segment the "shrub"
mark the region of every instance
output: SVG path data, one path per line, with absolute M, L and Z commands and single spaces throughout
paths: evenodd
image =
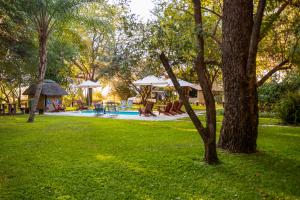
M 300 88 L 300 76 L 299 71 L 294 71 L 296 72 L 292 72 L 285 77 L 282 81 L 276 80 L 271 81 L 266 83 L 260 87 L 259 86 L 258 93 L 259 107 L 260 111 L 267 112 L 269 112 L 273 110 L 278 102 L 288 94 L 286 93 L 296 93 Z
M 288 93 L 288 95 L 286 97 L 282 98 L 278 104 L 276 109 L 278 116 L 284 123 L 295 124 L 300 123 L 300 93 L 298 92 L 294 93 Z

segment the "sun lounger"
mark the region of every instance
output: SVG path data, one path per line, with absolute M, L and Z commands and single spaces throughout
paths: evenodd
M 170 102 L 169 102 L 165 105 L 167 106 L 162 107 L 158 107 L 158 110 L 159 114 L 162 113 L 166 115 L 172 115 L 170 112 L 170 111 L 172 107 L 172 103 Z
M 183 102 L 181 101 L 179 101 L 179 104 L 177 109 L 177 113 L 181 114 L 185 113 L 185 112 L 181 110 L 183 106 Z
M 85 106 L 81 100 L 77 100 L 76 102 L 78 106 L 77 110 L 88 110 L 88 106 Z
M 140 116 L 143 115 L 148 117 L 152 115 L 153 116 L 157 116 L 153 113 L 152 109 L 153 110 L 154 103 L 152 102 L 147 102 L 145 106 L 145 108 L 139 108 L 139 110 L 138 110 L 140 114 Z
M 54 108 L 55 109 L 51 111 L 54 112 L 61 112 L 61 111 L 65 112 L 65 108 L 59 104 L 55 103 L 57 102 L 52 101 L 52 103 Z

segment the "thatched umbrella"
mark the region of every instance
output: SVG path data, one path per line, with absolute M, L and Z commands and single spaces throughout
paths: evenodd
M 54 81 L 50 80 L 45 79 L 47 80 L 44 80 L 43 86 L 42 88 L 41 95 L 52 96 L 61 96 L 68 95 L 68 93 L 58 84 Z M 36 84 L 32 84 L 31 86 L 24 91 L 23 95 L 35 95 L 36 88 Z
M 39 100 L 39 109 L 44 109 L 47 105 L 47 99 L 51 99 L 49 101 L 54 99 L 58 99 L 62 96 L 67 95 L 69 94 L 58 84 L 54 81 L 50 80 L 44 80 L 41 93 L 41 96 Z M 29 96 L 28 98 L 29 100 L 34 97 L 36 89 L 36 84 L 33 84 L 23 92 L 23 95 L 27 95 Z

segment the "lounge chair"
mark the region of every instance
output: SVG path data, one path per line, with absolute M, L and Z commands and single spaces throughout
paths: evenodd
M 181 114 L 185 113 L 185 112 L 181 110 L 183 106 L 183 102 L 181 101 L 179 101 L 178 108 L 177 109 L 177 113 Z
M 65 108 L 59 104 L 58 104 L 54 101 L 52 101 L 52 103 L 54 108 L 55 109 L 51 111 L 54 112 L 61 112 L 61 111 L 65 112 Z
M 76 102 L 78 106 L 77 110 L 88 110 L 88 106 L 85 106 L 81 100 L 77 100 Z
M 158 110 L 159 114 L 162 113 L 166 115 L 172 115 L 170 112 L 170 111 L 172 107 L 172 103 L 170 102 L 169 101 L 163 109 L 160 107 L 158 107 Z
M 140 114 L 140 116 L 143 115 L 147 117 L 152 116 L 150 115 L 155 116 L 157 116 L 153 113 L 152 109 L 153 110 L 154 103 L 152 102 L 147 102 L 145 106 L 145 108 L 139 108 L 139 110 L 138 110 Z

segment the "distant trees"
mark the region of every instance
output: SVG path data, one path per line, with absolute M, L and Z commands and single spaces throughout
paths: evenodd
M 1 22 L 0 41 L 1 39 L 0 50 L 1 54 L 0 65 L 0 75 L 1 79 L 0 90 L 0 97 L 4 101 L 16 101 L 17 99 L 20 105 L 21 91 L 21 87 L 27 86 L 38 79 L 38 72 L 37 68 L 39 61 L 39 43 L 37 26 L 35 26 L 34 21 L 38 19 L 33 17 L 38 13 L 33 14 L 31 9 L 42 9 L 43 5 L 48 6 L 50 11 L 56 10 L 55 6 L 49 1 L 19 1 L 15 3 L 7 1 L 0 1 Z M 69 14 L 65 9 L 54 11 L 55 16 L 51 18 L 52 22 L 49 26 L 55 25 L 57 27 L 52 29 L 52 34 L 49 34 L 48 38 L 47 61 L 48 66 L 45 75 L 46 78 L 50 78 L 63 85 L 70 81 L 71 75 L 70 69 L 67 65 L 67 61 L 76 54 L 76 49 L 73 44 L 69 41 L 67 37 L 63 37 L 66 26 L 66 22 L 71 18 Z M 79 5 L 74 1 L 69 1 L 67 7 L 69 5 L 72 10 L 72 6 Z M 64 16 L 64 20 L 59 19 Z
M 149 53 L 149 47 L 151 43 L 152 36 L 151 23 L 145 23 L 140 21 L 135 15 L 128 13 L 124 7 L 124 12 L 120 15 L 120 19 L 116 26 L 115 37 L 112 49 L 113 49 L 112 53 L 111 62 L 101 72 L 104 80 L 109 80 L 116 91 L 125 99 L 129 97 L 123 93 L 126 91 L 128 95 L 133 95 L 138 94 L 141 98 L 143 104 L 150 96 L 150 92 L 149 87 L 137 87 L 133 82 L 137 80 L 145 77 L 149 75 L 161 75 L 163 69 L 159 68 L 160 63 L 157 60 L 153 59 Z
M 65 19 L 67 19 L 69 14 L 73 11 L 78 8 L 79 5 L 86 1 L 79 1 L 74 0 L 70 1 L 66 1 L 60 0 L 56 1 L 42 0 L 33 0 L 31 1 L 18 1 L 15 3 L 17 7 L 31 23 L 32 27 L 36 30 L 38 40 L 39 52 L 39 57 L 38 78 L 36 90 L 33 103 L 28 120 L 28 122 L 33 122 L 34 120 L 35 113 L 38 102 L 42 88 L 42 86 L 46 72 L 47 66 L 47 56 L 48 54 L 47 45 L 50 35 L 58 24 Z
M 33 67 L 36 63 L 35 60 L 36 54 L 34 50 L 36 46 L 33 37 L 33 32 L 27 28 L 27 24 L 26 19 L 22 13 L 17 13 L 17 6 L 7 1 L 0 1 L 0 102 L 3 101 L 7 103 L 17 102 L 20 106 L 21 88 L 29 82 L 35 78 L 35 72 Z

